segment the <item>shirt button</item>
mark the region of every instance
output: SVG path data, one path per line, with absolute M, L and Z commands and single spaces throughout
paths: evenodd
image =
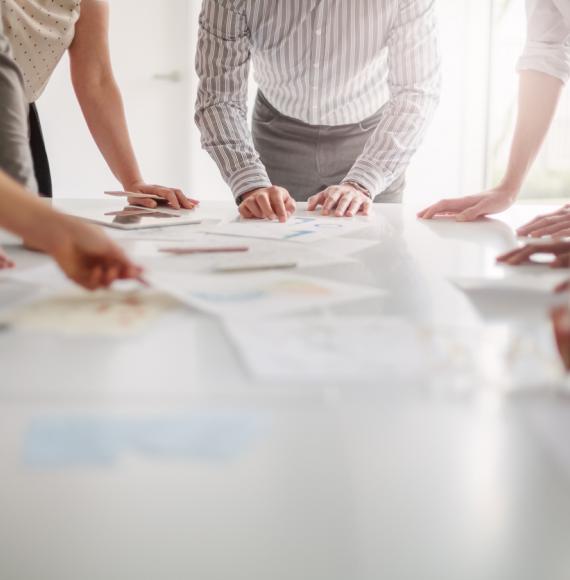
M 322 28 L 321 30 L 320 28 L 316 30 L 315 33 L 318 37 L 319 36 L 322 34 Z

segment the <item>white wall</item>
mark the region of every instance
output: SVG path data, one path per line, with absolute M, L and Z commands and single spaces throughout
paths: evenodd
M 131 132 L 144 177 L 147 181 L 188 188 L 190 171 L 188 156 L 192 126 L 190 94 L 190 75 L 193 59 L 188 42 L 188 24 L 191 4 L 186 0 L 122 0 L 111 3 L 111 46 L 115 71 L 124 95 Z M 89 134 L 73 93 L 69 78 L 68 59 L 64 58 L 47 90 L 38 103 L 52 166 L 55 191 L 59 196 L 94 197 L 101 195 L 103 190 L 117 187 L 117 182 L 107 168 Z M 167 75 L 176 71 L 180 76 L 179 82 L 157 79 L 156 75 Z
M 197 82 L 194 71 L 194 55 L 200 1 L 196 0 L 161 0 L 123 0 L 112 3 L 112 44 L 116 73 L 123 90 L 134 141 L 146 179 L 181 186 L 200 199 L 228 198 L 229 194 L 212 161 L 200 148 L 199 137 L 192 121 L 194 100 Z M 418 206 L 440 197 L 470 192 L 483 186 L 486 113 L 489 0 L 439 0 L 440 22 L 444 60 L 444 88 L 441 106 L 425 143 L 410 168 L 407 199 Z M 98 197 L 105 188 L 117 186 L 88 135 L 69 84 L 67 65 L 64 61 L 57 72 L 47 92 L 40 102 L 58 196 Z M 176 84 L 152 81 L 153 74 L 181 70 L 183 82 Z

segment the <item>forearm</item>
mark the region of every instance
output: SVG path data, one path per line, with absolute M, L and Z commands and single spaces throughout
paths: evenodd
M 196 122 L 201 132 L 203 148 L 210 154 L 236 198 L 249 191 L 271 185 L 265 169 L 255 149 L 252 136 L 247 121 L 247 101 L 251 52 L 251 45 L 247 23 L 244 13 L 236 12 L 233 3 L 215 0 L 205 0 L 201 11 L 196 63 L 196 71 L 200 80 L 196 106 Z
M 75 91 L 89 129 L 98 147 L 112 172 L 125 189 L 131 184 L 141 182 L 142 178 L 129 133 L 122 97 L 118 87 L 112 77 L 107 77 L 101 80 L 95 81 L 75 76 L 74 81 Z
M 439 93 L 435 86 L 433 91 L 404 92 L 394 97 L 386 106 L 378 126 L 367 143 L 365 149 L 346 177 L 345 181 L 358 183 L 368 191 L 373 199 L 385 190 L 400 176 L 405 172 L 422 141 L 430 121 L 439 101 Z
M 347 180 L 356 182 L 368 189 L 373 198 L 384 191 L 404 173 L 422 141 L 439 102 L 441 87 L 441 61 L 436 21 L 434 0 L 399 0 L 399 11 L 388 41 L 390 101 L 383 107 L 378 125 L 365 147 L 364 151 L 348 175 Z
M 50 248 L 45 247 L 46 235 L 46 228 L 53 228 L 56 234 L 59 222 L 66 219 L 66 217 L 54 211 L 48 203 L 31 194 L 15 181 L 0 170 L 0 227 L 9 231 L 15 235 L 21 237 L 34 246 L 46 251 Z M 47 236 L 48 240 L 53 236 Z
M 258 188 L 269 187 L 271 183 L 266 170 L 255 150 L 245 116 L 241 113 L 232 109 L 226 105 L 220 105 L 197 110 L 196 121 L 202 135 L 202 145 L 216 163 L 224 179 L 237 200 L 243 194 Z
M 552 123 L 563 88 L 563 83 L 557 78 L 534 71 L 525 71 L 521 73 L 519 92 L 519 107 L 517 123 L 506 174 L 501 184 L 502 188 L 509 191 L 516 196 L 522 187 L 523 183 L 540 151 Z

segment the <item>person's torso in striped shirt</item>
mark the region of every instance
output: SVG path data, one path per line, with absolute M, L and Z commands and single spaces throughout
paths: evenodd
M 377 112 L 389 99 L 388 74 L 388 36 L 394 24 L 399 2 L 394 0 L 246 0 L 235 3 L 246 18 L 250 33 L 255 79 L 261 90 L 272 104 L 283 114 L 314 125 L 337 125 L 359 122 Z

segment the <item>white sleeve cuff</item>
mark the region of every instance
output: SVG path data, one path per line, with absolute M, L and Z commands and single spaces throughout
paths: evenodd
M 255 165 L 240 169 L 228 178 L 228 184 L 230 187 L 236 200 L 237 200 L 244 194 L 256 189 L 269 187 L 273 186 L 264 167 L 259 165 Z
M 570 79 L 570 45 L 564 44 L 551 44 L 539 42 L 528 42 L 524 52 L 518 63 L 517 68 L 519 72 L 527 70 L 533 70 L 560 79 L 563 83 L 567 83 Z

